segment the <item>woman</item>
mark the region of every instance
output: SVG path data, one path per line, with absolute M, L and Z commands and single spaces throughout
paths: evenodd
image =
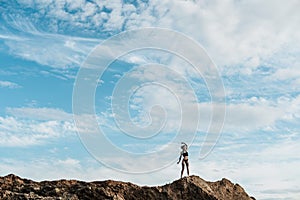
M 181 178 L 182 178 L 184 170 L 184 165 L 186 165 L 187 169 L 187 173 L 189 177 L 189 167 L 188 158 L 188 154 L 187 149 L 188 147 L 186 143 L 182 142 L 181 144 L 181 148 L 182 150 L 180 155 L 179 160 L 177 163 L 178 165 L 180 161 L 182 156 L 183 156 L 182 165 Z

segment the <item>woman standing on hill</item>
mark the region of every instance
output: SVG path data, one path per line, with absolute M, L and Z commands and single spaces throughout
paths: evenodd
M 188 153 L 187 151 L 188 147 L 186 143 L 182 142 L 181 144 L 181 148 L 182 150 L 180 154 L 179 161 L 177 163 L 178 165 L 180 161 L 182 156 L 183 156 L 182 164 L 181 177 L 182 178 L 184 170 L 184 165 L 186 165 L 187 169 L 187 173 L 189 177 L 189 166 L 188 157 Z

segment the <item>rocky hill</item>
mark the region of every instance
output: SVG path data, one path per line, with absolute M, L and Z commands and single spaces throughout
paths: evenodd
M 127 182 L 114 181 L 110 180 L 104 181 L 86 182 L 74 180 L 69 180 L 47 181 L 37 182 L 30 180 L 21 178 L 12 174 L 0 178 L 0 199 L 3 200 L 36 199 L 47 200 L 85 200 L 96 199 L 103 200 L 107 199 L 116 200 L 129 200 L 139 199 L 144 200 L 159 199 L 163 200 L 168 199 L 186 199 L 209 200 L 253 200 L 253 197 L 249 197 L 241 186 L 233 183 L 226 179 L 214 182 L 209 182 L 204 180 L 197 176 L 192 176 L 183 178 L 172 183 L 161 186 L 150 187 L 146 186 L 140 186 Z

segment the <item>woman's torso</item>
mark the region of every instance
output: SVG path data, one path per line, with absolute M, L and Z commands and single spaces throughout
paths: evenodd
M 189 152 L 185 151 L 182 153 L 184 160 L 188 160 L 188 153 Z

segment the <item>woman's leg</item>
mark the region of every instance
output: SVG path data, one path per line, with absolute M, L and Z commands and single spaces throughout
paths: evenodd
M 187 159 L 186 163 L 187 169 L 187 173 L 189 177 L 189 163 Z
M 182 160 L 182 164 L 181 177 L 182 178 L 184 170 L 184 160 Z

